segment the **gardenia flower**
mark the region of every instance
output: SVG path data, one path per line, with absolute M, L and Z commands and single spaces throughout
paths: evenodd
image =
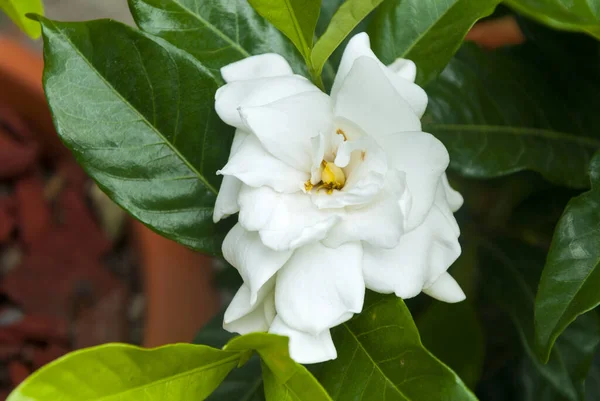
M 301 363 L 314 363 L 337 358 L 330 330 L 362 311 L 365 288 L 406 298 L 414 297 L 422 291 L 442 301 L 457 302 L 464 299 L 464 294 L 456 282 L 446 271 L 460 254 L 459 228 L 453 214 L 463 203 L 461 195 L 449 186 L 445 173 L 449 160 L 448 152 L 440 141 L 422 130 L 420 121 L 428 101 L 426 93 L 415 84 L 416 66 L 410 60 L 399 59 L 386 68 L 371 51 L 368 35 L 362 33 L 353 37 L 346 47 L 330 96 L 324 93 L 304 77 L 294 74 L 287 61 L 275 53 L 252 56 L 224 67 L 221 71 L 226 84 L 216 92 L 216 111 L 222 120 L 236 129 L 228 163 L 218 173 L 224 176 L 214 211 L 214 222 L 239 211 L 239 220 L 222 243 L 224 258 L 238 270 L 244 281 L 225 313 L 224 329 L 242 334 L 262 331 L 289 336 L 291 357 Z

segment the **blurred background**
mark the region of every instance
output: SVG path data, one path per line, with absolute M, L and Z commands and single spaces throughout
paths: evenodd
M 42 42 L 29 40 L 4 14 L 0 12 L 0 400 L 5 399 L 10 390 L 38 368 L 72 350 L 109 342 L 126 342 L 148 346 L 157 346 L 167 343 L 192 341 L 194 335 L 220 308 L 222 301 L 212 285 L 214 262 L 155 234 L 139 224 L 133 223 L 123 211 L 112 203 L 85 174 L 62 145 L 55 134 L 42 90 Z M 126 0 L 44 0 L 47 17 L 60 20 L 81 20 L 109 18 L 132 24 Z

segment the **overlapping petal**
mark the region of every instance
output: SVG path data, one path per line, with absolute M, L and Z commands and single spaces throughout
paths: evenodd
M 381 136 L 403 131 L 420 131 L 421 127 L 420 119 L 404 98 L 397 92 L 384 72 L 379 65 L 377 60 L 364 56 L 356 59 L 336 94 L 331 95 L 334 102 L 334 115 L 343 117 L 352 121 L 362 128 L 367 134 L 376 139 Z
M 233 63 L 221 68 L 221 74 L 224 80 L 228 83 L 235 81 L 253 79 L 281 76 L 294 74 L 289 64 L 281 55 L 273 53 L 266 53 L 249 57 Z
M 254 332 L 267 331 L 272 323 L 275 316 L 275 306 L 273 301 L 275 280 L 274 277 L 262 287 L 258 294 L 256 301 L 253 303 L 250 302 L 251 296 L 251 292 L 248 286 L 244 284 L 240 287 L 227 309 L 225 313 L 223 327 L 228 331 L 243 334 Z
M 241 187 L 241 181 L 232 176 L 224 176 L 222 183 L 217 196 L 213 216 L 213 221 L 216 223 L 222 219 L 238 212 L 239 208 L 237 201 L 238 194 Z M 238 129 L 235 133 L 230 152 L 229 159 L 237 153 L 241 144 L 248 134 L 242 130 Z
M 335 359 L 338 355 L 329 330 L 325 330 L 321 333 L 314 335 L 301 331 L 295 329 L 286 324 L 278 315 L 274 320 L 268 332 L 289 337 L 289 349 L 290 355 L 296 362 L 306 364 L 323 362 L 329 360 Z
M 279 269 L 285 264 L 292 254 L 292 250 L 282 251 L 276 251 L 264 245 L 261 240 L 257 232 L 252 232 L 245 230 L 238 222 L 229 232 L 224 240 L 222 248 L 224 258 L 237 269 L 250 291 L 250 305 L 254 304 L 257 300 L 259 292 L 263 285 L 274 276 Z
M 261 106 L 295 94 L 312 91 L 318 91 L 320 90 L 304 77 L 297 75 L 285 75 L 283 76 L 271 77 L 238 81 L 234 81 L 223 86 L 217 90 L 215 97 L 215 109 L 220 118 L 226 123 L 237 128 L 243 128 L 244 124 L 239 113 L 240 107 L 252 107 Z
M 403 59 L 398 59 L 388 67 L 384 66 L 379 60 L 370 48 L 370 41 L 367 33 L 359 33 L 352 38 L 345 49 L 340 64 L 332 89 L 331 94 L 334 99 L 338 97 L 340 91 L 357 60 L 363 57 L 372 59 L 385 75 L 398 94 L 404 98 L 418 118 L 422 117 L 427 106 L 428 100 L 427 95 L 423 89 L 414 83 L 416 76 L 416 67 L 412 61 Z M 370 83 L 370 81 L 365 81 L 365 83 Z
M 267 187 L 256 188 L 244 187 L 240 192 L 238 200 L 240 207 L 239 222 L 245 229 L 258 232 L 263 243 L 274 250 L 287 250 L 297 248 L 309 243 L 319 241 L 326 237 L 329 230 L 339 219 L 338 215 L 317 208 L 311 201 L 310 197 L 302 192 L 291 194 L 278 193 Z
M 404 234 L 401 238 L 397 247 L 393 249 L 383 249 L 364 243 L 363 272 L 367 288 L 382 293 L 394 293 L 401 298 L 410 298 L 419 294 L 423 288 L 432 285 L 449 267 L 458 257 L 461 251 L 457 233 L 438 207 L 434 205 L 423 223 L 411 231 Z
M 408 191 L 410 198 L 406 203 L 407 207 L 405 211 L 406 219 L 406 231 L 410 231 L 422 223 L 432 206 L 440 180 L 449 163 L 449 155 L 444 145 L 437 139 L 430 134 L 422 132 L 403 132 L 377 138 L 382 148 L 386 150 L 388 159 L 393 167 L 405 173 Z
M 310 174 L 296 169 L 283 162 L 268 152 L 262 145 L 257 137 L 253 135 L 248 135 L 241 144 L 238 150 L 218 174 L 232 176 L 238 179 L 248 186 L 255 187 L 267 186 L 279 192 L 291 193 L 301 191 L 304 186 L 304 182 L 310 178 Z
M 328 248 L 318 242 L 303 247 L 295 251 L 293 255 L 284 267 L 278 272 L 275 300 L 278 315 L 288 325 L 294 329 L 316 335 L 343 322 L 342 318 L 350 319 L 352 313 L 359 313 L 362 309 L 364 299 L 365 285 L 361 268 L 361 263 L 363 251 L 360 243 L 350 243 L 342 245 L 337 249 Z
M 266 150 L 289 165 L 301 171 L 310 171 L 312 160 L 312 151 L 311 138 L 332 130 L 332 109 L 330 97 L 321 92 L 313 91 L 293 95 L 259 107 L 242 107 L 240 111 L 242 118 L 249 130 L 257 136 Z

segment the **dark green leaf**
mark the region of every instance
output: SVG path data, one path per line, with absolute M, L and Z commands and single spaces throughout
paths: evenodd
M 592 161 L 590 172 L 592 185 L 592 190 L 571 200 L 567 206 L 556 228 L 539 286 L 535 306 L 535 325 L 538 350 L 543 360 L 547 360 L 551 349 L 556 339 L 566 327 L 580 315 L 600 305 L 600 153 Z
M 0 0 L 0 11 L 4 11 L 9 18 L 22 30 L 33 39 L 37 39 L 41 34 L 41 29 L 40 25 L 37 21 L 31 20 L 26 17 L 26 14 L 30 13 L 39 14 L 43 14 L 44 8 L 41 0 Z
M 196 60 L 168 43 L 113 21 L 103 20 L 80 23 L 62 23 L 43 19 L 45 54 L 44 86 L 58 133 L 86 170 L 112 199 L 138 219 L 161 234 L 195 249 L 219 254 L 223 231 L 212 223 L 212 210 L 220 180 L 214 172 L 226 163 L 232 134 L 231 129 L 221 122 L 214 111 L 213 102 L 218 83 L 214 76 Z
M 392 295 L 384 296 L 369 292 L 362 313 L 333 331 L 334 339 L 338 353 L 338 359 L 324 363 L 319 375 L 320 381 L 333 399 L 342 401 L 357 399 L 366 400 L 456 400 L 467 401 L 476 399 L 458 376 L 426 350 L 421 343 L 417 329 L 408 310 L 402 300 Z
M 543 254 L 529 247 L 513 242 L 502 242 L 492 243 L 482 238 L 481 259 L 481 266 L 485 277 L 482 291 L 510 316 L 519 333 L 526 354 L 548 386 L 567 400 L 578 401 L 583 400 L 584 383 L 590 363 L 600 339 L 600 324 L 596 315 L 590 314 L 580 316 L 576 323 L 572 325 L 572 330 L 562 343 L 557 343 L 547 364 L 542 364 L 535 354 L 535 344 L 533 326 L 534 289 L 537 283 L 543 261 Z
M 241 353 L 214 349 L 208 347 L 189 344 L 177 344 L 149 350 L 122 344 L 110 344 L 75 352 L 55 361 L 33 374 L 8 397 L 8 401 L 81 401 L 106 400 L 110 399 L 126 401 L 202 400 L 208 396 L 231 370 L 237 366 Z
M 474 389 L 482 372 L 484 347 L 482 329 L 477 319 L 476 312 L 471 302 L 463 302 L 456 304 L 451 304 L 436 301 L 420 316 L 417 322 L 422 341 L 429 351 L 455 371 L 471 389 Z
M 583 80 L 573 79 L 566 83 L 557 82 L 556 78 L 559 74 L 549 70 L 548 64 L 542 59 L 535 65 L 517 54 L 504 52 L 485 52 L 469 44 L 463 48 L 451 62 L 442 75 L 427 88 L 430 99 L 428 111 L 423 120 L 424 130 L 433 134 L 445 144 L 450 153 L 451 167 L 464 175 L 480 178 L 496 177 L 528 169 L 541 173 L 547 180 L 560 185 L 579 188 L 589 187 L 587 171 L 593 153 L 600 148 L 600 140 L 593 138 L 597 125 L 597 109 L 600 105 L 597 94 L 597 84 Z M 521 50 L 534 54 L 534 50 L 526 47 Z M 562 71 L 562 74 L 575 74 L 574 71 Z
M 505 0 L 503 1 L 521 13 L 531 17 L 554 28 L 563 30 L 584 32 L 597 38 L 600 39 L 600 3 L 596 0 L 575 0 L 571 1 L 557 0 Z
M 305 69 L 304 62 L 292 45 L 279 31 L 256 13 L 246 0 L 215 0 L 207 1 L 185 0 L 129 0 L 130 9 L 135 20 L 139 27 L 146 32 L 160 36 L 177 47 L 188 52 L 219 76 L 218 70 L 228 64 L 252 55 L 273 52 L 280 54 L 285 57 L 297 73 L 303 73 Z
M 331 55 L 340 45 L 344 40 L 366 16 L 384 1 L 382 0 L 348 0 L 342 4 L 333 16 L 323 35 L 319 38 L 314 47 L 311 57 L 313 68 L 320 74 L 326 62 Z
M 288 338 L 264 333 L 253 333 L 232 339 L 224 349 L 231 351 L 255 350 L 260 356 L 262 361 L 265 392 L 267 401 L 331 401 L 330 397 L 320 384 L 305 367 L 295 362 L 290 358 L 288 350 Z
M 418 67 L 417 83 L 425 84 L 438 75 L 444 68 L 461 44 L 466 34 L 476 21 L 492 13 L 500 0 L 387 0 L 376 12 L 369 29 L 374 51 L 384 63 L 388 64 L 400 57 L 410 59 L 416 63 Z
M 234 370 L 225 378 L 221 384 L 207 399 L 207 401 L 265 401 L 260 360 L 257 356 L 253 356 L 245 365 Z M 224 310 L 214 318 L 200 331 L 194 340 L 194 343 L 207 345 L 212 347 L 221 348 L 236 335 L 228 332 L 222 328 L 223 322 Z
M 321 4 L 321 0 L 247 0 L 257 12 L 270 22 L 290 39 L 307 61 L 310 61 L 310 55 L 313 44 L 313 39 L 320 11 Z
M 451 268 L 451 273 L 460 285 L 467 297 L 466 301 L 455 304 L 434 301 L 416 320 L 422 343 L 428 350 L 457 373 L 469 388 L 474 389 L 482 373 L 484 354 L 484 334 L 474 306 L 475 295 L 473 289 L 474 285 L 477 260 L 477 247 L 473 244 L 469 243 L 463 246 L 463 251 L 460 257 Z

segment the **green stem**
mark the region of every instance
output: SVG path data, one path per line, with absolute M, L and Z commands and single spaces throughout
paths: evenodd
M 310 61 L 306 60 L 310 75 L 313 82 L 316 86 L 324 92 L 325 92 L 325 87 L 322 78 L 321 71 L 318 71 L 314 69 Z

